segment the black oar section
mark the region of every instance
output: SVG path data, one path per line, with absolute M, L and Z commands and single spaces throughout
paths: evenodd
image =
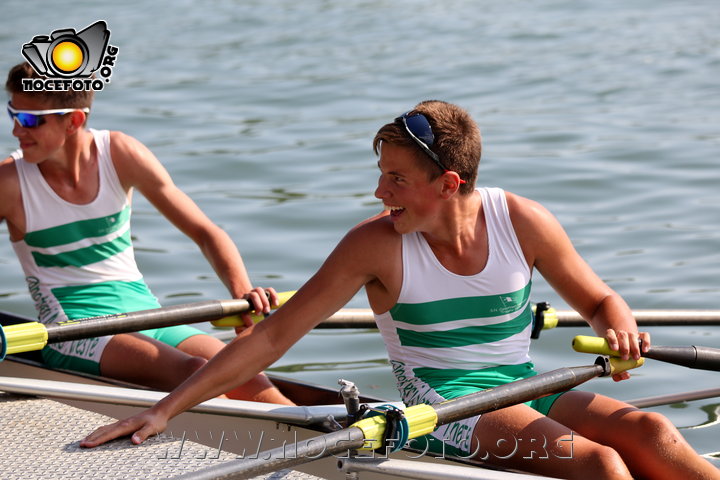
M 720 349 L 701 346 L 690 346 L 686 347 L 670 346 L 652 346 L 649 351 L 643 354 L 644 357 L 679 365 L 690 368 L 714 371 L 720 371 Z

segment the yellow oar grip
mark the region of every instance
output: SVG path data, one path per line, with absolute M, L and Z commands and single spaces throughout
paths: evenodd
M 437 422 L 437 415 L 432 406 L 424 404 L 420 404 L 407 408 L 404 412 L 406 420 L 407 418 L 409 430 L 408 439 L 415 438 L 434 432 Z M 355 423 L 350 427 L 356 427 L 362 429 L 365 440 L 365 444 L 358 450 L 374 450 L 381 446 L 386 426 L 386 419 L 384 415 L 380 415 L 372 417 L 366 418 Z
M 558 319 L 557 312 L 555 308 L 550 307 L 543 312 L 544 317 L 544 321 L 543 330 L 547 329 L 551 329 L 557 327 L 558 323 Z
M 578 352 L 596 354 L 609 356 L 609 362 L 611 369 L 611 374 L 620 373 L 624 371 L 642 366 L 644 363 L 644 358 L 622 360 L 618 351 L 611 349 L 606 339 L 599 337 L 585 336 L 581 335 L 575 337 L 572 342 L 573 349 Z
M 609 345 L 606 339 L 600 337 L 596 337 L 579 335 L 575 337 L 572 342 L 572 346 L 575 351 L 582 353 L 589 353 L 602 355 L 606 355 L 614 357 L 619 357 L 620 355 L 618 351 L 610 349 Z
M 42 323 L 34 322 L 28 322 L 4 327 L 4 331 L 6 339 L 7 350 L 7 354 L 11 354 L 39 350 L 46 346 L 48 338 L 47 328 Z
M 222 328 L 223 327 L 230 327 L 243 326 L 244 324 L 240 315 L 230 315 L 211 322 L 213 326 Z M 278 297 L 279 305 L 272 308 L 275 309 L 284 304 L 296 291 L 288 291 L 284 292 L 278 292 Z M 265 315 L 253 314 L 251 316 L 253 323 L 257 323 L 264 319 Z
M 627 370 L 637 368 L 644 365 L 644 358 L 640 358 L 636 360 L 631 358 L 627 360 L 623 360 L 618 357 L 614 357 L 610 356 L 609 359 L 611 374 L 612 375 L 623 372 Z

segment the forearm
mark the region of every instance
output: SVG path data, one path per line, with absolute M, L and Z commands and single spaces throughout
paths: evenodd
M 206 258 L 220 279 L 234 298 L 239 298 L 252 289 L 252 284 L 238 249 L 235 244 L 226 232 L 219 227 L 214 227 L 211 231 L 207 232 L 197 243 Z
M 206 400 L 217 397 L 245 383 L 274 362 L 281 356 L 282 352 L 270 347 L 265 328 L 251 328 L 245 330 L 229 344 L 208 361 L 208 363 L 155 405 L 153 409 L 169 419 Z

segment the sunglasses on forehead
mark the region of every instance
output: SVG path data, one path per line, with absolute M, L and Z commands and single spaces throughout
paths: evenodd
M 81 111 L 87 114 L 91 110 L 88 108 L 70 108 L 58 109 L 36 110 L 19 110 L 12 107 L 8 101 L 7 109 L 10 119 L 16 121 L 21 127 L 28 128 L 35 128 L 45 123 L 45 119 L 43 118 L 45 115 L 58 114 L 62 115 L 76 111 Z
M 435 137 L 428 119 L 424 115 L 419 113 L 413 114 L 407 112 L 396 118 L 394 122 L 400 122 L 404 127 L 410 136 L 423 151 L 445 172 L 450 171 L 442 162 L 437 154 L 429 148 L 434 144 Z M 461 184 L 467 183 L 464 180 L 460 179 Z

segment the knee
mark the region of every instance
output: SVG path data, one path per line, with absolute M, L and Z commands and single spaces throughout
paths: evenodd
M 630 479 L 632 477 L 627 467 L 618 452 L 612 448 L 598 444 L 590 453 L 583 466 L 585 472 L 593 472 L 594 478 L 615 479 Z
M 671 448 L 682 441 L 682 437 L 673 424 L 664 415 L 654 412 L 643 412 L 639 418 L 636 426 L 633 430 L 638 438 L 637 441 L 651 444 L 662 449 L 664 447 Z
M 190 356 L 183 362 L 182 369 L 183 375 L 186 379 L 188 377 L 204 366 L 208 361 L 208 360 L 202 357 L 196 356 Z

